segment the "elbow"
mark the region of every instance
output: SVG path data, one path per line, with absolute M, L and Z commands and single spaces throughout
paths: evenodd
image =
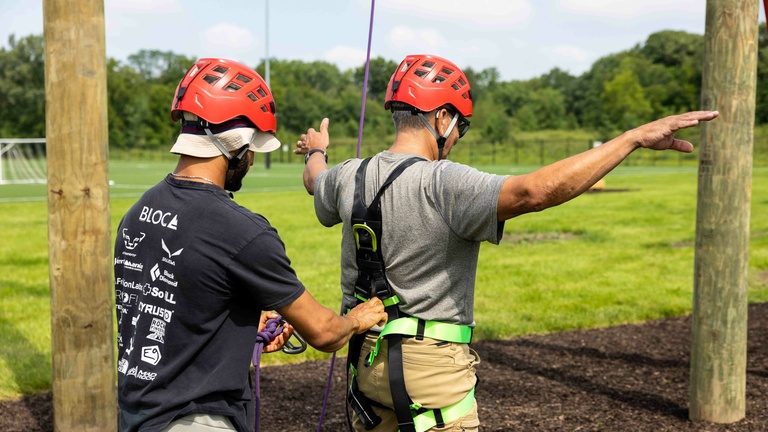
M 319 351 L 329 353 L 335 352 L 344 347 L 348 339 L 349 338 L 339 338 L 334 335 L 330 334 L 324 334 L 320 335 L 312 340 L 307 341 L 311 346 Z

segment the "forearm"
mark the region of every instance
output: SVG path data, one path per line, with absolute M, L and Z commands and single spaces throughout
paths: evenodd
M 295 302 L 277 310 L 313 348 L 325 352 L 333 352 L 343 347 L 354 334 L 365 331 L 361 323 L 356 317 L 347 315 L 341 316 L 317 302 L 306 290 Z
M 327 170 L 328 166 L 322 154 L 318 153 L 314 153 L 308 159 L 303 175 L 303 181 L 305 188 L 310 195 L 314 195 L 314 184 L 319 174 Z
M 501 190 L 498 207 L 498 220 L 506 220 L 526 213 L 540 211 L 566 202 L 583 193 L 618 165 L 639 146 L 638 145 L 631 130 L 600 146 L 551 164 L 525 175 L 507 178 Z

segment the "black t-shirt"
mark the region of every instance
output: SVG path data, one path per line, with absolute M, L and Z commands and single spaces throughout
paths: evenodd
M 121 431 L 152 431 L 160 429 L 176 418 L 195 413 L 226 415 L 240 431 L 251 431 L 255 418 L 249 369 L 261 311 L 276 309 L 291 303 L 305 291 L 291 266 L 278 234 L 265 218 L 233 202 L 227 192 L 213 185 L 168 178 L 147 191 L 123 218 L 117 232 L 114 261 L 118 338 L 118 386 Z

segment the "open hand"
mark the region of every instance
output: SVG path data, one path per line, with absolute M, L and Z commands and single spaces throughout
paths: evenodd
M 640 147 L 656 150 L 674 150 L 682 152 L 689 153 L 693 151 L 693 146 L 690 142 L 675 138 L 673 134 L 680 130 L 698 125 L 702 121 L 711 121 L 719 115 L 719 111 L 694 111 L 681 114 L 669 116 L 638 127 L 628 132 L 631 134 Z

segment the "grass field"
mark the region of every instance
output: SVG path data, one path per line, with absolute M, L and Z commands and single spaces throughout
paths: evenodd
M 521 335 L 617 325 L 691 313 L 692 302 L 697 179 L 697 167 L 684 166 L 644 167 L 620 166 L 606 178 L 606 191 L 587 194 L 556 208 L 507 221 L 501 246 L 482 245 L 478 271 L 476 304 L 477 338 L 508 338 Z M 4 185 L 0 187 L 0 353 L 0 400 L 51 389 L 51 341 L 48 263 L 46 185 Z M 339 310 L 339 251 L 340 227 L 324 228 L 314 218 L 312 201 L 301 185 L 301 164 L 273 164 L 269 171 L 257 163 L 234 200 L 267 217 L 280 233 L 299 277 L 320 302 L 334 310 Z M 768 167 L 754 168 L 753 185 L 749 277 L 749 302 L 768 302 L 768 197 Z M 112 231 L 122 215 L 148 187 L 153 185 L 175 166 L 173 161 L 110 163 Z M 299 356 L 273 354 L 263 357 L 265 365 L 328 357 L 311 349 Z M 484 171 L 519 175 L 535 167 L 477 166 Z

